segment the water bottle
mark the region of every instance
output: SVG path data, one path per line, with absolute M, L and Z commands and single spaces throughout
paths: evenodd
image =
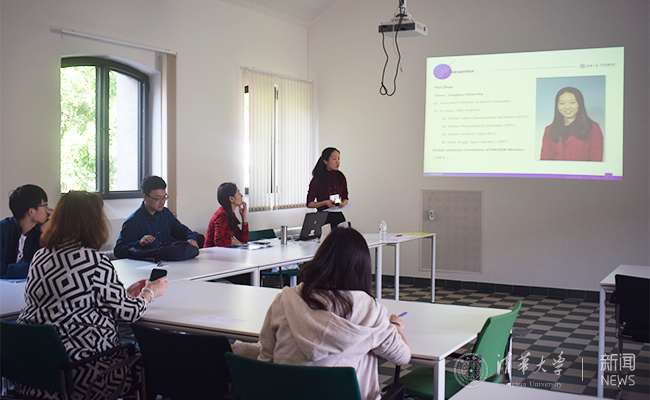
M 382 220 L 382 221 L 379 227 L 379 240 L 382 241 L 386 241 L 387 239 L 387 226 L 386 222 Z

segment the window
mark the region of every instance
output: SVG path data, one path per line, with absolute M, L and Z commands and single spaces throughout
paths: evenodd
M 272 210 L 299 207 L 304 207 L 310 177 L 311 155 L 313 147 L 312 118 L 312 82 L 284 77 L 247 69 L 245 73 L 245 80 L 249 83 L 245 88 L 244 100 L 245 118 L 245 139 L 248 143 L 248 154 L 244 155 L 249 167 L 245 182 L 248 188 L 249 198 L 248 204 L 251 211 Z
M 149 83 L 147 75 L 133 68 L 109 59 L 86 57 L 62 58 L 60 72 L 61 84 L 61 193 L 71 190 L 85 190 L 99 193 L 104 198 L 140 197 L 139 188 L 140 181 L 150 170 L 150 156 L 147 144 L 149 139 L 148 130 L 149 120 L 147 102 Z

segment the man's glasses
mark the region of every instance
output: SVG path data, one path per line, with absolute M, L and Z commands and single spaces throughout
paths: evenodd
M 153 197 L 147 194 L 145 195 L 150 198 L 156 202 L 160 202 L 168 200 L 169 196 L 167 194 L 161 197 Z
M 48 203 L 44 203 L 46 204 L 42 204 L 35 207 L 35 208 L 44 207 L 48 207 Z

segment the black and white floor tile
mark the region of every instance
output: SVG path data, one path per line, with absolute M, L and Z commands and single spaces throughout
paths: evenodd
M 560 300 L 542 297 L 436 288 L 436 302 L 443 304 L 453 304 L 483 307 L 495 307 L 510 308 L 517 300 L 521 300 L 523 304 L 513 330 L 512 379 L 513 384 L 549 390 L 596 396 L 598 360 L 598 327 L 599 303 L 569 299 Z M 623 386 L 623 399 L 650 399 L 650 345 L 624 341 L 624 372 L 629 375 Z M 615 398 L 617 391 L 617 378 L 614 367 L 618 361 L 618 356 L 611 353 L 617 352 L 617 340 L 614 335 L 614 307 L 608 304 L 606 315 L 608 319 L 606 326 L 607 337 L 605 352 L 608 358 L 605 367 L 605 398 Z M 400 300 L 430 302 L 430 287 L 400 285 Z M 384 362 L 380 364 L 380 383 L 384 385 L 392 382 L 394 370 L 392 363 Z M 385 287 L 382 291 L 383 298 L 392 298 L 395 290 L 391 287 Z M 418 366 L 408 365 L 401 368 L 403 374 Z M 459 352 L 470 351 L 472 343 Z

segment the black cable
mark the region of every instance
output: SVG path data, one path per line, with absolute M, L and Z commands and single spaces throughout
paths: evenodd
M 401 61 L 401 56 L 397 39 L 398 33 L 400 31 L 403 20 L 407 11 L 400 9 L 399 20 L 396 26 L 395 31 L 395 36 L 394 40 L 396 48 L 398 55 L 398 59 L 396 67 L 396 71 L 394 76 L 393 85 L 394 87 L 392 92 L 388 94 L 388 90 L 385 85 L 384 82 L 386 68 L 389 61 L 389 56 L 385 47 L 385 36 L 382 30 L 382 45 L 384 52 L 386 56 L 386 61 L 384 65 L 382 74 L 381 85 L 379 91 L 381 95 L 391 96 L 395 93 L 396 89 L 396 81 Z

